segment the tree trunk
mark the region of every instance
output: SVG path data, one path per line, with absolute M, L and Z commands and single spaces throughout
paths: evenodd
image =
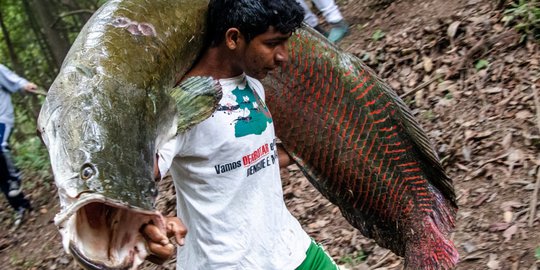
M 14 71 L 18 74 L 22 76 L 23 76 L 23 69 L 20 63 L 11 40 L 10 34 L 5 24 L 4 19 L 2 12 L 2 9 L 0 9 L 0 26 L 6 45 L 13 68 Z M 0 1 L 0 7 L 3 4 L 1 0 Z
M 54 2 L 50 0 L 24 0 L 28 5 L 32 14 L 28 14 L 30 17 L 35 16 L 37 22 L 40 28 L 40 33 L 44 38 L 51 53 L 52 54 L 56 70 L 60 68 L 64 58 L 70 47 L 70 42 L 66 33 L 65 30 L 60 27 L 53 29 L 52 25 L 55 25 L 56 19 L 56 14 L 59 13 Z
M 54 58 L 46 40 L 41 30 L 41 28 L 35 17 L 36 16 L 32 16 L 32 10 L 27 1 L 22 1 L 23 6 L 28 18 L 29 24 L 36 37 L 37 44 L 38 44 L 42 52 L 42 54 L 46 62 L 48 67 L 47 72 L 50 78 L 55 78 L 57 73 L 56 64 Z

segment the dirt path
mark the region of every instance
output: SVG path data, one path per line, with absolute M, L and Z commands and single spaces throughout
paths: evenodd
M 339 44 L 343 49 L 360 57 L 394 88 L 405 99 L 433 141 L 446 169 L 454 181 L 460 208 L 453 237 L 462 258 L 457 269 L 515 269 L 534 270 L 540 266 L 534 252 L 540 245 L 540 208 L 531 218 L 531 202 L 540 164 L 540 135 L 533 89 L 540 90 L 540 51 L 537 43 L 518 44 L 519 35 L 501 23 L 502 11 L 495 8 L 495 0 L 378 0 L 356 1 L 338 1 L 351 27 L 351 34 Z M 292 166 L 283 172 L 285 197 L 289 207 L 311 236 L 324 244 L 337 261 L 351 269 L 402 269 L 400 259 L 361 235 L 343 220 L 338 210 L 313 189 L 296 167 Z M 24 225 L 17 231 L 10 230 L 12 221 L 11 212 L 4 210 L 0 214 L 0 269 L 78 269 L 70 257 L 64 254 L 60 244 L 60 238 L 52 221 L 57 210 L 57 198 L 51 183 L 41 181 L 35 184 L 30 195 L 36 209 Z M 161 208 L 173 211 L 175 201 L 161 200 Z M 161 267 L 146 265 L 144 269 L 174 269 L 171 263 Z M 169 182 L 161 188 L 170 188 L 163 193 L 165 198 L 173 197 Z M 1 200 L 2 209 L 6 209 L 8 204 Z

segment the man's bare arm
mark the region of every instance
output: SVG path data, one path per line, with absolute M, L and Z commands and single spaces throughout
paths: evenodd
M 285 168 L 288 166 L 293 164 L 294 163 L 292 159 L 289 155 L 284 149 L 282 145 L 278 143 L 277 145 L 278 155 L 279 167 L 281 168 Z

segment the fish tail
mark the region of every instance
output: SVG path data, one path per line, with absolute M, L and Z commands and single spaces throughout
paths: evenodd
M 451 240 L 447 237 L 446 233 L 440 231 L 436 220 L 434 220 L 429 216 L 424 218 L 423 223 L 423 229 L 420 234 L 411 234 L 411 240 L 408 244 L 405 251 L 405 269 L 424 270 L 444 270 L 453 269 L 457 264 L 459 257 L 459 253 Z

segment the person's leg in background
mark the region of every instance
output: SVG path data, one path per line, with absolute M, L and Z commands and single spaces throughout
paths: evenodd
M 344 19 L 339 9 L 334 0 L 312 0 L 313 3 L 322 14 L 325 19 L 331 26 L 331 28 L 328 34 L 328 39 L 332 42 L 337 42 L 341 40 L 348 32 L 348 24 Z
M 15 225 L 18 226 L 23 220 L 25 212 L 30 209 L 30 202 L 25 197 L 22 191 L 20 177 L 20 173 L 14 164 L 11 158 L 11 154 L 8 143 L 9 136 L 11 131 L 11 127 L 3 123 L 0 123 L 0 141 L 1 145 L 0 158 L 0 189 L 4 194 L 12 208 L 16 211 L 16 216 Z
M 304 10 L 305 14 L 304 18 L 304 22 L 308 25 L 315 29 L 326 37 L 329 34 L 319 25 L 319 21 L 317 15 L 315 15 L 304 0 L 297 0 L 297 2 L 301 5 Z

